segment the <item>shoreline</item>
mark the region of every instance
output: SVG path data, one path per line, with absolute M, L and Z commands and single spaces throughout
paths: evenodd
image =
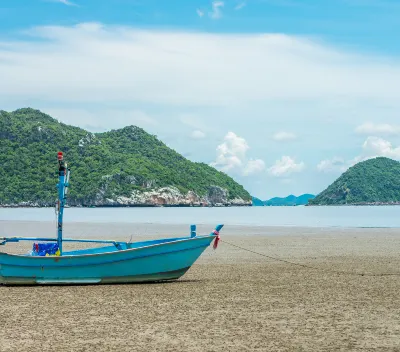
M 377 202 L 375 203 L 365 203 L 343 204 L 310 204 L 288 205 L 265 205 L 243 204 L 233 204 L 229 203 L 223 204 L 204 205 L 192 204 L 161 204 L 163 205 L 155 204 L 131 204 L 127 205 L 125 204 L 111 205 L 107 204 L 103 205 L 66 205 L 65 208 L 214 208 L 237 207 L 254 207 L 258 208 L 269 207 L 307 207 L 370 207 L 393 206 L 400 206 L 400 202 L 393 202 L 387 203 Z M 0 205 L 0 209 L 4 208 L 5 209 L 12 208 L 10 209 L 39 208 L 54 208 L 54 205 L 22 205 L 18 204 L 16 205 Z
M 303 226 L 288 225 L 284 226 L 244 225 L 225 224 L 221 231 L 221 236 L 235 237 L 240 236 L 254 236 L 271 238 L 276 237 L 310 237 L 323 235 L 332 237 L 352 235 L 375 236 L 385 233 L 389 235 L 400 236 L 400 227 L 375 227 Z M 63 222 L 65 237 L 74 236 L 82 236 L 87 232 L 91 237 L 96 236 L 103 239 L 110 235 L 118 237 L 120 233 L 126 233 L 149 237 L 153 235 L 157 236 L 161 234 L 171 234 L 167 237 L 182 236 L 190 235 L 190 224 L 172 223 L 142 222 L 133 223 L 127 222 L 116 222 L 108 221 L 102 222 L 80 221 Z M 24 232 L 42 237 L 44 233 L 51 237 L 56 235 L 56 221 L 28 220 L 0 220 L 0 237 L 22 236 Z M 196 223 L 197 234 L 210 234 L 214 229 L 215 225 L 204 223 Z
M 303 206 L 314 207 L 319 207 L 324 206 L 328 207 L 335 206 L 345 206 L 343 207 L 350 206 L 361 206 L 359 207 L 366 206 L 399 206 L 400 204 L 400 202 L 391 202 L 387 203 L 381 202 L 375 202 L 371 203 L 356 203 L 350 204 L 352 203 L 346 204 L 306 204 Z
M 73 227 L 80 226 L 107 226 L 111 227 L 116 226 L 134 228 L 153 227 L 158 228 L 162 227 L 168 230 L 177 228 L 182 229 L 189 229 L 191 224 L 151 222 L 125 222 L 117 221 L 119 222 L 107 221 L 102 222 L 94 221 L 64 221 L 63 224 L 64 228 L 69 226 Z M 335 230 L 339 231 L 343 230 L 362 229 L 364 227 L 350 227 L 306 226 L 286 225 L 276 226 L 254 225 L 246 225 L 224 224 L 223 231 L 228 228 L 235 231 L 244 231 L 254 233 L 261 231 L 265 232 L 265 230 L 305 230 L 309 229 L 322 230 Z M 41 224 L 45 227 L 50 226 L 55 226 L 57 220 L 4 220 L 0 219 L 0 223 L 3 225 L 0 229 L 0 234 L 7 227 L 11 227 L 15 225 L 28 226 Z M 206 228 L 213 229 L 215 226 L 207 223 L 196 223 L 197 228 Z M 366 229 L 400 229 L 400 227 L 369 227 Z
M 252 233 L 262 230 L 297 230 L 327 230 L 340 232 L 347 230 L 351 231 L 352 230 L 393 230 L 400 229 L 400 226 L 339 226 L 302 225 L 259 225 L 237 224 L 230 224 L 224 223 L 224 229 L 228 228 L 247 231 L 250 229 Z M 98 226 L 107 225 L 114 226 L 143 227 L 146 226 L 154 227 L 189 228 L 191 224 L 189 223 L 164 223 L 161 221 L 157 222 L 153 221 L 149 222 L 110 221 L 109 220 L 99 221 L 91 221 L 85 220 L 79 221 L 76 220 L 72 221 L 64 221 L 63 226 L 83 226 L 81 225 Z M 12 219 L 0 219 L 0 223 L 2 223 L 3 227 L 15 224 L 40 224 L 55 226 L 57 220 L 30 220 L 20 219 L 16 220 Z M 198 222 L 194 224 L 198 227 L 214 228 L 217 224 L 215 223 Z
M 82 222 L 105 223 L 110 222 L 131 224 L 135 227 L 137 223 L 157 224 L 180 224 L 189 226 L 191 224 L 208 224 L 212 226 L 220 224 L 240 226 L 271 227 L 277 227 L 281 226 L 289 228 L 303 227 L 316 228 L 400 228 L 400 221 L 397 215 L 399 207 L 381 206 L 379 207 L 288 207 L 272 207 L 264 208 L 256 207 L 188 208 L 176 208 L 172 207 L 164 208 L 155 207 L 115 208 L 75 208 L 65 209 L 65 215 L 64 222 Z M 31 221 L 54 221 L 54 208 L 46 207 L 44 208 L 0 208 L 0 221 L 14 220 Z
M 263 225 L 229 224 L 224 224 L 224 228 L 229 227 L 229 228 L 246 229 L 292 229 L 296 230 L 301 229 L 330 230 L 336 231 L 364 229 L 366 230 L 394 229 L 392 230 L 400 229 L 400 226 L 326 226 L 310 225 L 306 226 L 292 225 Z M 152 222 L 134 222 L 120 221 L 116 222 L 108 221 L 72 221 L 71 222 L 65 221 L 63 223 L 64 227 L 66 224 L 73 225 L 105 225 L 103 224 L 120 226 L 129 225 L 130 227 L 139 226 L 152 226 L 175 227 L 188 227 L 192 224 Z M 16 220 L 0 219 L 0 223 L 16 223 L 14 224 L 32 223 L 36 224 L 40 223 L 53 225 L 57 222 L 54 220 Z M 199 222 L 194 225 L 212 228 L 213 224 Z
M 84 205 L 72 206 L 68 205 L 64 208 L 164 208 L 162 207 L 169 208 L 205 208 L 212 207 L 210 208 L 217 207 L 251 207 L 254 205 L 248 204 L 224 204 L 206 205 L 184 204 L 166 204 L 162 205 L 148 204 L 126 205 L 120 204 L 122 205 Z M 0 205 L 0 208 L 54 208 L 54 205 L 45 206 L 27 205 Z

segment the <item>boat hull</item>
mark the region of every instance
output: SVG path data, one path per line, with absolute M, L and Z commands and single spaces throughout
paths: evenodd
M 163 243 L 158 243 L 137 248 L 131 248 L 120 250 L 106 251 L 92 254 L 86 250 L 82 256 L 77 252 L 73 255 L 67 255 L 59 257 L 38 257 L 14 255 L 4 253 L 0 253 L 0 284 L 9 285 L 57 285 L 90 284 L 134 283 L 173 280 L 180 279 L 209 245 L 215 236 L 205 236 L 179 239 Z

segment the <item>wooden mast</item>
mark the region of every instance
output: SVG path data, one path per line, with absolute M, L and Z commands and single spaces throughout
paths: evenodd
M 57 236 L 57 241 L 60 253 L 62 256 L 62 241 L 63 219 L 63 215 L 64 207 L 66 203 L 66 198 L 68 186 L 69 176 L 69 169 L 67 168 L 67 164 L 63 159 L 63 153 L 59 151 L 57 155 L 59 166 L 59 183 L 57 184 L 58 190 L 58 213 Z

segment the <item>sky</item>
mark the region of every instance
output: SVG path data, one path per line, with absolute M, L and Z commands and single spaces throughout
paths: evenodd
M 252 195 L 262 199 L 292 194 L 319 193 L 349 167 L 360 161 L 381 155 L 400 161 L 400 14 L 400 0 L 248 0 L 238 1 L 168 0 L 0 0 L 0 109 L 10 111 L 23 107 L 32 107 L 43 111 L 63 122 L 97 132 L 136 125 L 155 135 L 170 147 L 192 161 L 204 162 L 228 174 L 245 187 Z

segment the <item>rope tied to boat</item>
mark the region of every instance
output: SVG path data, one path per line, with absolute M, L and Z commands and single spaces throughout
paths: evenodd
M 362 273 L 352 272 L 337 270 L 320 268 L 315 266 L 299 263 L 292 262 L 281 258 L 271 256 L 251 250 L 232 243 L 225 240 L 220 241 L 229 245 L 260 256 L 277 261 L 285 263 L 291 265 L 319 271 L 331 273 L 342 275 L 355 276 L 380 277 L 387 276 L 400 276 L 400 273 Z

